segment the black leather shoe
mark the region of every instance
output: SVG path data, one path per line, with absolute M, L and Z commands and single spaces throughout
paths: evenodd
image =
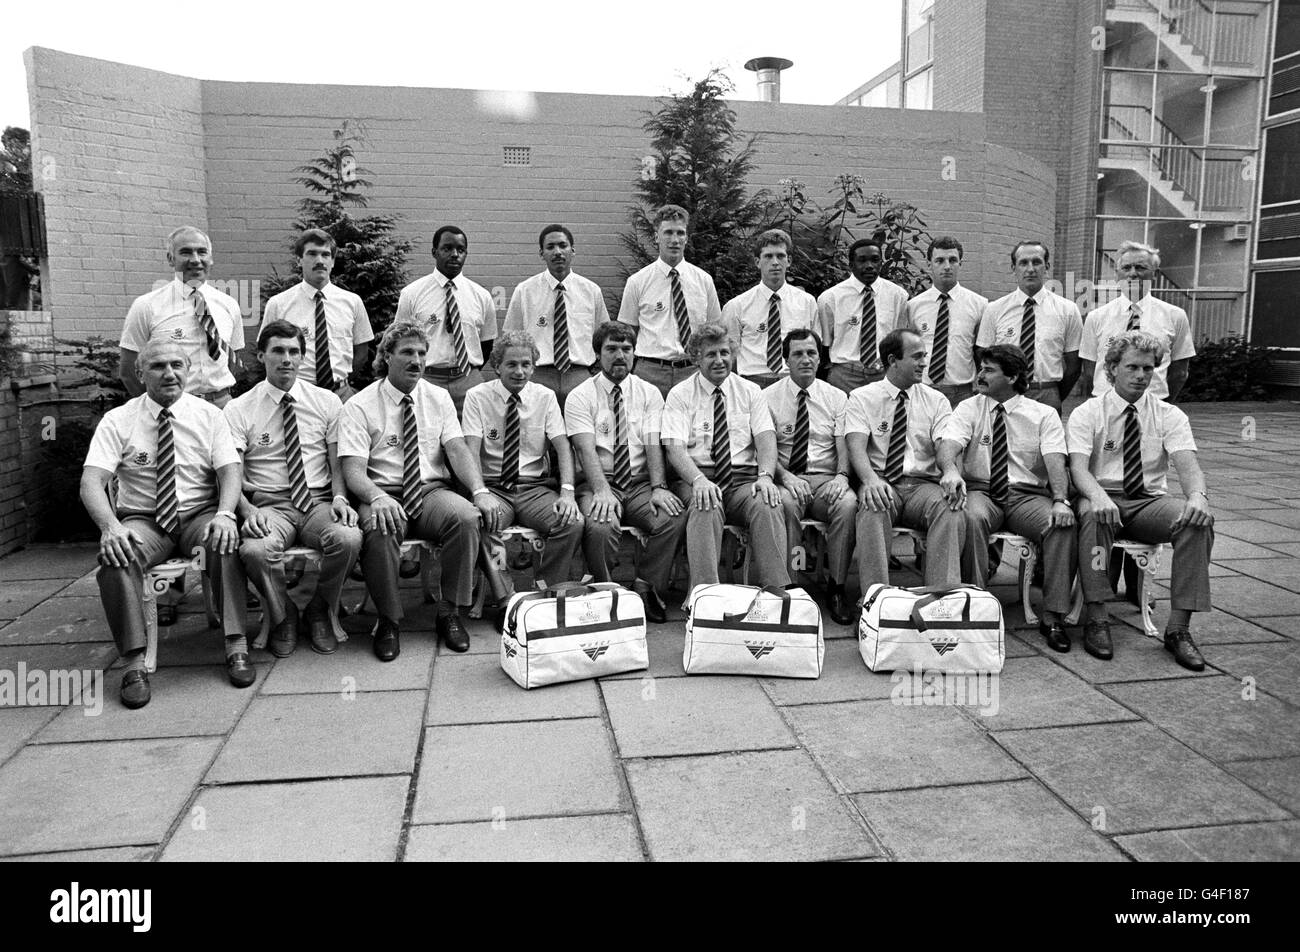
M 267 647 L 271 654 L 278 658 L 285 658 L 292 654 L 296 647 L 299 623 L 299 614 L 296 605 L 290 600 L 286 598 L 286 614 L 283 620 L 273 627 Z
M 831 618 L 837 625 L 848 625 L 853 623 L 854 619 L 842 585 L 834 584 L 828 586 L 827 608 Z
M 157 623 L 159 627 L 169 627 L 175 625 L 177 621 L 178 615 L 177 607 L 173 604 L 158 604 L 156 610 Z
M 1065 653 L 1070 652 L 1071 642 L 1063 624 L 1057 623 L 1049 625 L 1043 621 L 1039 621 L 1039 632 L 1045 639 L 1048 646 L 1055 651 Z
M 1113 646 L 1108 621 L 1088 622 L 1084 624 L 1084 647 L 1086 652 L 1101 660 L 1110 660 L 1113 656 Z
M 227 656 L 226 663 L 228 676 L 231 684 L 238 688 L 245 688 L 253 684 L 255 680 L 255 671 L 249 660 L 248 654 L 244 652 L 236 652 Z
M 1166 649 L 1172 653 L 1178 664 L 1192 671 L 1202 671 L 1205 667 L 1204 659 L 1194 642 L 1187 628 L 1168 628 L 1164 634 L 1164 644 Z
M 503 633 L 507 614 L 507 608 L 511 597 L 507 595 L 498 600 L 493 615 L 493 622 L 495 630 L 499 634 Z
M 381 618 L 378 623 L 373 645 L 374 653 L 379 660 L 386 662 L 392 661 L 400 654 L 399 627 L 397 623 Z
M 399 577 L 403 579 L 414 578 L 420 574 L 421 565 L 419 561 L 415 560 L 404 560 L 399 563 Z
M 126 672 L 122 680 L 120 694 L 120 699 L 123 706 L 129 709 L 138 709 L 148 704 L 151 698 L 151 691 L 147 672 L 141 669 L 134 669 Z
M 458 614 L 439 615 L 436 623 L 437 631 L 448 648 L 454 652 L 463 653 L 469 649 L 469 636 L 462 624 Z
M 667 608 L 663 601 L 647 581 L 637 578 L 633 583 L 633 590 L 642 600 L 647 621 L 654 624 L 664 624 L 667 620 Z
M 338 642 L 327 615 L 321 612 L 313 612 L 309 610 L 307 617 L 307 623 L 311 648 L 317 653 L 324 654 L 332 654 L 337 650 Z

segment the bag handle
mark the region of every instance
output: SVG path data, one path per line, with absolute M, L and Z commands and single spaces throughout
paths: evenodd
M 618 616 L 617 608 L 619 591 L 622 587 L 616 583 L 596 583 L 589 585 L 565 583 L 555 587 L 557 627 L 562 629 L 566 627 L 566 595 L 594 594 L 599 591 L 611 591 L 611 598 L 609 621 L 614 621 Z
M 931 592 L 918 600 L 913 604 L 910 615 L 913 625 L 920 634 L 927 630 L 925 620 L 920 613 L 922 609 L 951 594 L 959 594 L 964 595 L 961 618 L 961 622 L 970 623 L 971 590 L 967 588 L 957 588 L 951 589 L 941 586 L 934 586 Z
M 780 622 L 781 627 L 788 625 L 791 608 L 791 597 L 789 592 L 776 586 L 768 585 L 756 591 L 754 597 L 744 611 L 737 613 L 724 613 L 723 617 L 725 622 L 737 622 L 743 620 L 752 610 L 758 599 L 764 592 L 779 597 L 782 602 Z

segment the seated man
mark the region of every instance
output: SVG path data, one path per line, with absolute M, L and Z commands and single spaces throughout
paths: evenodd
M 1044 610 L 1039 629 L 1052 649 L 1066 653 L 1071 646 L 1062 621 L 1069 610 L 1076 567 L 1077 547 L 1074 515 L 1069 503 L 1065 433 L 1055 409 L 1024 396 L 1029 386 L 1027 361 L 1018 346 L 999 344 L 984 350 L 975 382 L 976 394 L 957 405 L 940 438 L 938 457 L 943 474 L 940 484 L 950 501 L 964 503 L 967 535 L 963 553 L 963 578 L 973 584 L 985 588 L 990 574 L 988 552 L 989 534 L 1003 528 L 1042 545 Z
M 717 568 L 725 518 L 749 529 L 754 571 L 753 585 L 787 587 L 790 583 L 784 522 L 774 475 L 777 462 L 777 444 L 772 419 L 759 387 L 731 373 L 732 351 L 726 327 L 710 320 L 691 332 L 687 350 L 697 367 L 697 373 L 673 387 L 665 403 L 660 432 L 670 462 L 680 478 L 674 491 L 687 507 L 687 550 L 692 586 L 718 582 Z
M 1116 535 L 1145 543 L 1173 543 L 1170 612 L 1163 643 L 1181 666 L 1197 672 L 1204 669 L 1204 661 L 1189 632 L 1190 614 L 1211 610 L 1208 569 L 1213 541 L 1213 520 L 1188 418 L 1182 410 L 1161 400 L 1148 389 L 1157 368 L 1166 356 L 1164 345 L 1146 332 L 1135 330 L 1118 335 L 1105 350 L 1105 374 L 1113 389 L 1080 405 L 1069 417 L 1068 428 L 1071 473 L 1079 493 L 1079 571 L 1087 613 L 1084 634 L 1085 650 L 1104 661 L 1114 656 L 1105 601 L 1110 592 L 1106 569 Z M 1166 494 L 1168 463 L 1172 462 L 1187 500 L 1181 503 Z
M 793 546 L 802 539 L 801 519 L 810 518 L 828 523 L 827 543 L 830 578 L 827 582 L 828 610 L 836 624 L 849 624 L 854 620 L 846 602 L 845 585 L 853 552 L 856 499 L 849 486 L 849 458 L 844 436 L 844 412 L 848 400 L 843 391 L 816 377 L 819 366 L 819 340 L 811 329 L 796 329 L 787 334 L 782 343 L 782 355 L 791 375 L 762 391 L 775 423 L 779 458 L 777 470 L 785 516 L 787 538 Z
M 297 376 L 306 345 L 303 329 L 285 320 L 266 323 L 259 334 L 257 355 L 267 378 L 227 405 L 224 411 L 243 464 L 243 493 L 239 505 L 243 538 L 239 553 L 248 576 L 260 592 L 272 626 L 268 649 L 278 657 L 287 657 L 297 646 L 298 610 L 286 591 L 283 552 L 297 543 L 323 552 L 317 589 L 306 610 L 311 648 L 326 655 L 337 650 L 335 626 L 343 587 L 361 549 L 362 534 L 349 501 L 338 456 L 338 423 L 343 406 L 340 397 Z
M 381 661 L 391 661 L 400 654 L 399 627 L 403 613 L 398 585 L 401 542 L 409 535 L 441 545 L 441 596 L 437 605 L 437 631 L 451 651 L 468 651 L 469 639 L 460 617 L 460 609 L 471 604 L 474 568 L 479 545 L 479 513 L 490 530 L 499 525 L 499 507 L 484 485 L 474 456 L 467 450 L 448 391 L 422 378 L 429 344 L 421 327 L 411 322 L 396 321 L 383 334 L 374 365 L 378 380 L 347 401 L 340 422 L 338 451 L 348 489 L 362 504 L 357 515 L 363 534 L 361 561 L 367 587 L 379 614 L 373 650 Z M 452 471 L 473 493 L 473 505 L 449 487 Z
M 538 582 L 553 585 L 571 580 L 571 561 L 582 539 L 583 519 L 576 503 L 572 455 L 555 392 L 531 381 L 539 351 L 529 333 L 510 330 L 496 339 L 488 361 L 499 379 L 474 386 L 466 395 L 463 425 L 466 444 L 472 456 L 480 463 L 487 487 L 500 506 L 502 528 L 517 524 L 535 531 L 545 537 Z M 560 480 L 558 495 L 547 451 L 549 445 L 556 453 Z
M 922 337 L 910 330 L 897 329 L 884 336 L 878 352 L 885 369 L 885 378 L 854 390 L 847 401 L 845 431 L 850 458 L 861 483 L 856 531 L 862 594 L 874 583 L 889 584 L 888 561 L 893 525 L 926 530 L 925 585 L 950 586 L 960 584 L 960 560 L 966 534 L 966 517 L 945 495 L 939 484 L 940 473 L 936 458 L 937 442 L 952 412 L 948 400 L 936 390 L 922 383 L 927 354 Z
M 146 639 L 143 597 L 143 572 L 174 555 L 189 557 L 199 546 L 206 546 L 205 564 L 222 617 L 228 676 L 235 687 L 248 687 L 255 679 L 245 637 L 245 580 L 238 556 L 238 530 L 234 511 L 240 496 L 240 461 L 221 410 L 184 390 L 190 362 L 180 342 L 155 338 L 142 345 L 136 364 L 137 377 L 145 392 L 106 414 L 96 429 L 82 474 L 80 495 L 85 508 L 101 532 L 97 581 L 109 626 L 125 665 L 120 697 L 126 708 L 142 708 L 152 697 L 145 665 Z M 114 476 L 118 483 L 116 509 L 107 492 Z
M 638 561 L 633 588 L 643 599 L 647 619 L 657 624 L 667 621 L 664 600 L 677 548 L 686 525 L 685 507 L 668 488 L 659 431 L 663 400 L 657 388 L 631 375 L 636 329 L 617 321 L 597 326 L 591 341 L 601 371 L 571 391 L 565 410 L 566 429 L 580 461 L 585 483 L 577 499 L 585 521 L 584 545 L 587 567 L 597 582 L 611 581 L 611 568 L 617 558 L 623 524 L 634 526 L 646 534 L 645 549 Z

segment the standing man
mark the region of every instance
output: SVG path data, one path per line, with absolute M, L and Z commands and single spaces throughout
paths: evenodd
M 143 345 L 154 337 L 165 337 L 179 344 L 189 360 L 190 368 L 184 376 L 186 391 L 223 408 L 230 398 L 238 352 L 245 345 L 240 307 L 234 299 L 207 284 L 213 263 L 212 243 L 204 233 L 189 225 L 173 230 L 168 237 L 167 260 L 174 272 L 173 280 L 161 288 L 136 298 L 129 310 L 121 338 L 119 375 L 129 395 L 136 397 L 145 392 L 136 364 Z
M 981 320 L 976 343 L 981 350 L 998 343 L 1019 345 L 1029 365 L 1030 379 L 1029 398 L 1048 405 L 1059 412 L 1081 372 L 1079 351 L 1082 334 L 1082 319 L 1075 303 L 1044 287 L 1050 264 L 1050 251 L 1042 242 L 1022 241 L 1011 252 L 1012 270 L 1017 280 L 1017 289 L 987 305 Z
M 757 586 L 788 586 L 787 547 L 780 493 L 774 482 L 778 447 L 771 416 L 759 387 L 731 373 L 732 351 L 725 326 L 711 321 L 693 331 L 688 349 L 698 366 L 698 373 L 673 387 L 665 403 L 660 434 L 670 462 L 680 479 L 674 490 L 687 509 L 687 551 L 692 587 L 715 582 L 725 519 L 748 528 Z
M 462 411 L 465 393 L 484 379 L 480 371 L 498 330 L 495 305 L 489 291 L 461 274 L 468 252 L 468 238 L 458 226 L 444 225 L 435 232 L 432 243 L 435 272 L 407 285 L 400 294 L 394 323 L 413 321 L 424 328 L 429 346 L 425 375 L 428 380 L 447 391 L 458 415 Z
M 499 527 L 499 506 L 485 487 L 475 459 L 466 447 L 448 392 L 423 378 L 429 347 L 421 325 L 397 320 L 383 334 L 376 358 L 377 380 L 345 404 L 340 422 L 339 453 L 348 490 L 362 502 L 357 515 L 363 532 L 361 561 L 367 587 L 379 614 L 373 650 L 380 661 L 392 661 L 400 653 L 400 622 L 403 616 L 399 587 L 400 544 L 408 535 L 440 544 L 441 584 L 435 626 L 451 651 L 468 651 L 469 641 L 459 610 L 471 604 L 474 570 L 478 553 L 480 512 L 489 531 Z M 451 488 L 452 472 L 472 493 L 473 505 Z
M 572 264 L 576 251 L 572 233 L 565 225 L 553 224 L 544 227 L 539 237 L 539 253 L 547 270 L 526 280 L 514 289 L 502 330 L 527 332 L 534 337 L 540 356 L 533 377 L 533 382 L 557 394 L 562 409 L 571 391 L 590 377 L 598 356 L 591 351 L 592 332 L 609 318 L 601 289 L 593 282 L 572 272 Z
M 265 328 L 276 321 L 285 320 L 302 329 L 305 337 L 305 349 L 297 371 L 304 382 L 336 393 L 343 402 L 353 395 L 353 369 L 364 365 L 374 336 L 364 304 L 358 295 L 332 284 L 330 278 L 335 262 L 336 243 L 331 235 L 320 228 L 302 232 L 293 248 L 303 277 L 300 283 L 274 296 L 267 302 L 261 327 Z
M 636 374 L 657 388 L 665 399 L 675 385 L 692 375 L 695 363 L 686 353 L 693 327 L 721 320 L 721 310 L 712 276 L 683 259 L 688 239 L 689 214 L 678 205 L 664 205 L 654 218 L 659 258 L 630 277 L 625 287 L 618 315 L 620 321 L 638 329 Z
M 623 525 L 634 526 L 646 535 L 646 544 L 638 560 L 633 589 L 642 597 L 648 621 L 661 624 L 667 620 L 665 599 L 673 562 L 687 520 L 684 506 L 668 487 L 659 430 L 664 402 L 657 389 L 631 374 L 636 335 L 635 329 L 620 322 L 608 322 L 597 327 L 591 345 L 599 360 L 600 372 L 575 388 L 564 410 L 567 433 L 579 457 L 585 485 L 580 487 L 578 503 L 585 521 L 584 546 L 587 568 L 597 582 L 610 582 L 612 566 L 617 559 Z
M 234 511 L 240 496 L 240 462 L 224 417 L 216 407 L 185 392 L 189 358 L 181 342 L 163 336 L 145 342 L 138 353 L 137 382 L 145 392 L 106 414 L 97 426 L 84 466 L 80 489 L 82 503 L 101 532 L 97 581 L 108 624 L 125 665 L 120 697 L 126 708 L 144 707 L 152 696 L 145 666 L 146 638 L 143 598 L 143 573 L 178 552 L 188 556 L 199 545 L 206 549 L 205 565 L 221 615 L 228 677 L 235 687 L 248 687 L 255 679 L 245 636 L 245 580 L 238 556 L 238 530 Z M 109 483 L 117 478 L 116 509 L 108 496 Z
M 828 348 L 831 366 L 828 381 L 846 393 L 883 378 L 885 371 L 880 361 L 878 348 L 883 339 L 896 328 L 906 326 L 907 291 L 880 276 L 883 260 L 883 246 L 877 238 L 865 238 L 854 242 L 849 249 L 848 259 L 851 273 L 847 279 L 823 292 L 817 300 L 821 339 Z
M 303 380 L 299 372 L 306 346 L 302 328 L 282 319 L 265 325 L 259 334 L 257 356 L 265 370 L 265 379 L 227 405 L 224 412 L 243 465 L 243 490 L 237 510 L 244 528 L 239 553 L 247 574 L 261 594 L 272 625 L 268 648 L 276 657 L 287 657 L 297 646 L 298 612 L 286 589 L 283 553 L 296 543 L 322 551 L 323 556 L 316 591 L 306 610 L 311 648 L 321 654 L 331 654 L 337 649 L 338 606 L 343 587 L 360 551 L 363 537 L 349 500 L 338 455 L 338 424 L 343 406 L 338 395 Z
M 932 286 L 910 299 L 905 310 L 907 323 L 922 336 L 930 356 L 923 382 L 940 391 L 954 407 L 971 395 L 976 372 L 974 357 L 977 330 L 989 300 L 960 284 L 958 280 L 964 252 L 961 242 L 946 235 L 931 242 L 927 256 Z
M 1189 631 L 1191 613 L 1210 611 L 1209 564 L 1213 541 L 1212 516 L 1188 418 L 1182 410 L 1158 398 L 1149 390 L 1156 369 L 1167 356 L 1163 343 L 1143 331 L 1126 331 L 1111 342 L 1104 357 L 1104 370 L 1112 389 L 1081 404 L 1070 415 L 1068 426 L 1071 473 L 1079 494 L 1079 571 L 1087 613 L 1084 632 L 1085 651 L 1104 661 L 1114 656 L 1105 601 L 1111 591 L 1105 565 L 1117 536 L 1147 543 L 1173 543 L 1170 611 L 1163 642 L 1179 665 L 1196 672 L 1204 669 L 1204 661 Z M 1172 461 L 1187 499 L 1181 503 L 1167 494 L 1167 469 Z
M 791 375 L 762 391 L 774 421 L 778 448 L 777 478 L 780 483 L 787 538 L 792 546 L 802 539 L 801 519 L 810 518 L 827 523 L 827 546 L 830 577 L 827 581 L 828 609 L 833 621 L 842 625 L 854 621 L 844 589 L 854 548 L 854 525 L 857 503 L 849 483 L 850 462 L 845 437 L 845 413 L 847 398 L 841 390 L 816 377 L 820 362 L 819 340 L 809 327 L 793 330 L 783 339 L 783 356 Z
M 891 331 L 880 343 L 879 355 L 887 373 L 884 379 L 854 390 L 847 402 L 845 431 L 850 458 L 861 483 L 856 531 L 862 593 L 875 583 L 889 584 L 888 561 L 894 524 L 927 532 L 924 583 L 929 586 L 952 586 L 961 583 L 961 556 L 966 535 L 965 515 L 946 496 L 939 484 L 937 445 L 952 411 L 944 395 L 922 383 L 927 355 L 922 337 L 908 329 Z
M 963 553 L 963 578 L 984 589 L 990 576 L 988 550 L 989 534 L 1004 528 L 1042 546 L 1044 611 L 1039 628 L 1052 650 L 1067 652 L 1071 644 L 1062 622 L 1070 607 L 1077 555 L 1076 521 L 1068 500 L 1066 437 L 1058 414 L 1050 407 L 1026 398 L 1028 365 L 1018 346 L 997 344 L 984 351 L 975 386 L 978 393 L 959 404 L 950 417 L 939 443 L 940 485 L 948 498 L 964 507 L 967 535 Z
M 1188 316 L 1184 310 L 1152 296 L 1151 287 L 1160 265 L 1159 251 L 1151 246 L 1132 241 L 1124 241 L 1117 251 L 1116 266 L 1117 276 L 1124 291 L 1116 298 L 1091 312 L 1083 327 L 1080 353 L 1085 380 L 1089 381 L 1092 396 L 1103 396 L 1112 386 L 1099 359 L 1107 350 L 1113 340 L 1127 331 L 1140 330 L 1157 339 L 1164 345 L 1167 357 L 1156 369 L 1148 391 L 1158 399 L 1174 401 L 1187 381 L 1190 357 L 1196 356 Z
M 757 264 L 761 279 L 759 284 L 728 302 L 722 312 L 723 322 L 737 348 L 736 373 L 763 388 L 770 386 L 789 374 L 790 370 L 783 357 L 783 342 L 787 334 L 797 329 L 809 329 L 817 327 L 817 304 L 807 292 L 786 282 L 786 275 L 793 250 L 793 242 L 787 233 L 779 229 L 770 229 L 759 236 L 756 245 Z

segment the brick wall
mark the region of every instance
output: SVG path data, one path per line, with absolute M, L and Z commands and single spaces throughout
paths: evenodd
M 937 0 L 935 7 L 934 31 L 933 102 L 935 108 L 941 110 L 981 112 L 984 108 L 984 85 L 987 20 L 986 0 Z
M 27 542 L 27 524 L 21 463 L 21 446 L 19 438 L 19 417 L 16 397 L 9 385 L 9 378 L 0 378 L 0 557 Z

